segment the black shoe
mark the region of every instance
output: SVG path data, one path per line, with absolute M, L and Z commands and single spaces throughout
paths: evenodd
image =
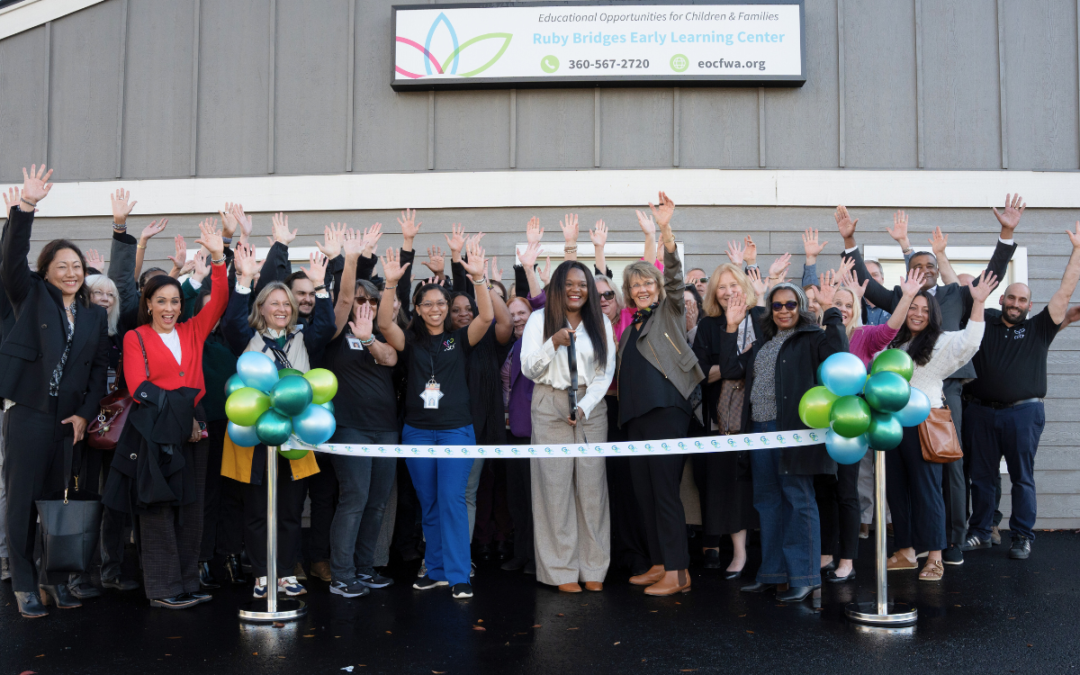
M 743 573 L 743 569 L 739 569 L 741 570 L 733 571 L 725 570 L 724 574 L 723 576 L 725 580 L 733 580 L 737 579 L 741 577 Z
M 102 596 L 102 591 L 88 582 L 67 586 L 69 593 L 80 600 L 84 600 L 96 598 Z
M 825 574 L 825 581 L 829 583 L 842 583 L 852 581 L 856 578 L 856 571 L 853 569 L 848 575 L 841 577 L 836 575 L 835 570 L 831 570 Z
M 370 589 L 357 578 L 346 582 L 337 580 L 332 581 L 330 585 L 330 593 L 338 595 L 348 598 L 362 597 L 370 594 Z
M 195 600 L 196 604 L 200 604 L 211 601 L 214 597 L 211 594 L 199 592 L 195 592 L 191 593 L 184 593 L 179 596 L 181 598 L 190 598 Z
M 46 608 L 40 601 L 37 594 L 30 592 L 15 592 L 15 594 L 20 614 L 25 618 L 39 618 L 47 616 L 48 612 Z
M 140 586 L 139 582 L 132 580 L 125 580 L 117 577 L 110 579 L 102 579 L 102 587 L 105 588 L 121 591 L 130 591 L 137 590 Z
M 510 559 L 513 555 L 513 542 L 506 540 L 504 540 L 497 543 L 496 551 L 497 559 L 503 561 Z
M 386 588 L 394 583 L 393 579 L 384 576 L 380 574 L 372 568 L 357 571 L 357 579 L 360 583 L 369 588 Z
M 756 582 L 751 584 L 740 587 L 740 592 L 757 593 L 764 593 L 777 587 L 777 584 Z
M 492 560 L 495 554 L 495 548 L 490 544 L 481 544 L 478 548 L 477 557 L 484 562 Z
M 431 577 L 425 575 L 417 580 L 413 585 L 413 588 L 417 590 L 427 590 L 441 586 L 447 586 L 450 584 L 446 581 L 439 581 L 429 578 Z
M 708 569 L 719 569 L 721 566 L 719 554 L 719 550 L 710 548 L 704 551 L 704 555 L 703 568 Z
M 168 609 L 184 609 L 192 607 L 200 603 L 198 600 L 190 594 L 182 594 L 170 598 L 158 599 L 151 599 L 150 603 L 152 607 L 158 607 Z
M 1013 540 L 1009 554 L 1010 559 L 1024 560 L 1029 557 L 1031 549 L 1031 541 L 1025 538 L 1021 537 Z
M 39 585 L 42 603 L 47 606 L 50 602 L 56 605 L 60 609 L 68 609 L 81 607 L 82 603 L 76 598 L 72 596 L 67 586 L 63 584 L 55 585 Z
M 208 561 L 202 561 L 198 563 L 199 581 L 200 587 L 204 589 L 216 589 L 220 588 L 220 584 L 215 580 L 211 573 Z
M 526 567 L 529 561 L 526 558 L 514 557 L 503 563 L 500 567 L 503 571 L 519 571 Z
M 944 564 L 951 565 L 960 565 L 964 564 L 964 558 L 959 546 L 953 544 L 948 546 L 947 549 L 942 551 L 942 559 Z
M 959 548 L 961 552 L 965 552 L 982 549 L 989 549 L 993 546 L 990 540 L 983 541 L 976 535 L 971 535 Z
M 241 562 L 240 557 L 236 555 L 227 555 L 225 559 L 225 568 L 231 584 L 236 585 L 246 585 L 250 581 L 247 577 L 243 569 Z
M 811 595 L 815 591 L 821 588 L 820 584 L 816 585 L 800 587 L 793 587 L 786 591 L 777 593 L 776 598 L 779 601 L 785 603 L 796 603 L 801 602 Z
M 835 559 L 826 565 L 821 567 L 820 569 L 821 575 L 831 571 L 836 570 L 837 566 Z
M 472 598 L 473 596 L 472 586 L 467 583 L 460 583 L 454 585 L 452 588 L 452 594 L 455 599 L 461 599 Z
M 0 559 L 0 581 L 10 581 L 11 577 L 9 560 L 6 556 Z
M 535 560 L 529 559 L 524 568 L 523 572 L 528 575 L 535 575 L 536 571 Z

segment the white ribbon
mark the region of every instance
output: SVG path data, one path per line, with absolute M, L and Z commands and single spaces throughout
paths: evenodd
M 305 443 L 294 435 L 279 449 L 284 450 L 310 450 L 346 456 L 463 459 L 490 458 L 518 458 L 638 456 L 724 452 L 819 445 L 824 443 L 827 429 L 805 429 L 792 431 L 776 431 L 739 435 L 645 441 L 580 444 L 501 445 L 463 446 L 333 444 L 329 443 L 316 446 Z

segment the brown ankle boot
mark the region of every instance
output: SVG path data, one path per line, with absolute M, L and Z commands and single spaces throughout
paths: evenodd
M 629 581 L 632 585 L 649 586 L 659 581 L 665 575 L 665 570 L 663 565 L 653 565 L 646 573 L 631 577 Z
M 691 584 L 688 572 L 686 569 L 675 571 L 669 571 L 664 574 L 663 578 L 656 583 L 650 586 L 645 590 L 645 594 L 655 596 L 667 596 L 676 594 L 689 592 Z

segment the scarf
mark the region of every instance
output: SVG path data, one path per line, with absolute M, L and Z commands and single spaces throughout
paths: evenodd
M 659 302 L 651 304 L 648 308 L 639 309 L 634 313 L 630 324 L 637 324 L 639 323 L 644 324 L 658 306 Z

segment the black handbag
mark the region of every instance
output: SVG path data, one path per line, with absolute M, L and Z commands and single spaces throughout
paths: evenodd
M 73 437 L 68 437 L 64 443 L 64 460 L 66 488 L 52 499 L 36 501 L 40 522 L 42 541 L 41 564 L 47 573 L 75 573 L 88 572 L 91 568 L 91 561 L 98 543 L 102 508 L 99 495 L 86 490 L 76 478 L 74 489 L 71 488 L 73 457 Z

